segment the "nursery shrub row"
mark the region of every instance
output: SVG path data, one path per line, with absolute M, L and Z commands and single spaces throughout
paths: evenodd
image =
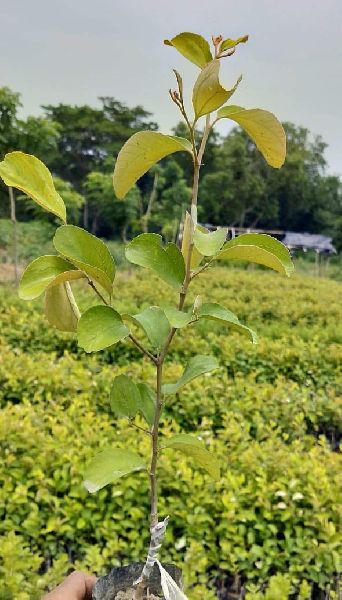
M 261 340 L 257 347 L 217 326 L 191 328 L 185 344 L 176 340 L 164 373 L 170 381 L 180 373 L 179 360 L 184 364 L 192 352 L 216 354 L 222 369 L 187 385 L 179 401 L 173 400 L 166 407 L 162 429 L 165 435 L 184 430 L 199 434 L 222 463 L 222 477 L 216 484 L 187 460 L 166 450 L 160 467 L 161 511 L 171 515 L 163 558 L 183 565 L 189 600 L 226 598 L 227 589 L 245 590 L 247 600 L 276 600 L 320 598 L 323 591 L 336 599 L 341 541 L 339 533 L 341 500 L 339 496 L 341 460 L 337 451 L 341 425 L 340 384 L 341 337 L 340 283 L 307 278 L 287 280 L 257 270 L 251 272 L 217 268 L 206 275 L 211 301 L 219 302 L 236 312 L 243 322 L 249 314 L 249 325 L 257 331 Z M 121 372 L 152 384 L 150 364 L 139 361 L 135 350 L 124 344 L 97 355 L 85 355 L 70 336 L 48 329 L 36 303 L 22 304 L 9 288 L 1 289 L 0 439 L 0 599 L 38 600 L 46 589 L 56 584 L 72 565 L 102 574 L 111 566 L 143 558 L 148 542 L 148 480 L 143 474 L 133 475 L 90 496 L 81 483 L 85 464 L 99 448 L 112 444 L 135 449 L 146 456 L 149 448 L 143 434 L 139 437 L 124 419 L 116 419 L 109 413 L 108 394 L 113 377 Z M 169 291 L 151 277 L 144 288 L 136 285 L 137 272 L 119 274 L 117 308 L 128 311 L 148 304 L 157 288 L 162 306 L 169 302 Z M 88 302 L 82 288 L 77 292 L 82 303 Z M 193 292 L 201 293 L 202 283 Z M 267 295 L 267 312 L 263 307 Z

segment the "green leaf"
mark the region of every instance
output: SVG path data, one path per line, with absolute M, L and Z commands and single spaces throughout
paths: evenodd
M 190 248 L 191 242 L 193 240 L 193 236 L 195 227 L 190 213 L 186 211 L 183 230 L 182 241 L 182 246 L 181 251 L 184 258 L 185 265 L 187 265 L 188 256 Z M 195 269 L 201 262 L 204 256 L 194 247 L 193 247 L 190 264 L 191 269 Z M 197 224 L 197 228 L 204 233 L 209 231 L 204 227 Z
M 238 123 L 251 138 L 269 165 L 275 168 L 279 168 L 283 165 L 286 155 L 286 136 L 282 125 L 272 113 L 261 109 L 245 109 L 241 107 L 232 105 L 220 109 L 217 114 L 218 119 L 224 118 L 228 118 Z
M 78 323 L 77 332 L 79 345 L 87 352 L 92 352 L 101 350 L 114 344 L 125 338 L 129 335 L 129 330 L 124 324 L 119 314 L 111 307 L 99 305 L 88 309 L 81 317 Z
M 239 78 L 235 85 L 231 90 L 227 90 L 222 87 L 219 81 L 219 75 L 220 63 L 218 59 L 214 59 L 202 70 L 194 86 L 192 99 L 196 120 L 201 117 L 220 108 L 233 94 L 241 81 L 242 77 Z
M 180 151 L 186 151 L 192 154 L 192 148 L 191 144 L 187 139 L 163 134 L 158 132 L 144 131 L 135 134 L 126 142 L 120 151 L 117 158 L 114 171 L 113 180 L 114 190 L 117 198 L 122 199 L 134 185 L 138 179 L 142 177 L 154 164 L 170 154 Z
M 175 48 L 186 58 L 197 66 L 201 68 L 205 67 L 206 64 L 212 60 L 212 55 L 210 49 L 209 43 L 200 35 L 189 32 L 184 32 L 179 34 L 170 40 L 164 40 L 165 45 L 173 46 Z
M 171 395 L 175 394 L 185 385 L 197 377 L 218 368 L 219 366 L 218 362 L 215 358 L 211 356 L 197 355 L 188 362 L 182 375 L 178 381 L 172 384 L 164 384 L 162 387 L 162 393 L 166 395 Z
M 20 190 L 49 212 L 51 212 L 65 222 L 66 220 L 66 209 L 63 200 L 56 190 L 53 181 L 52 175 L 45 165 L 37 157 L 18 151 L 7 154 L 2 162 L 0 162 L 0 175 L 6 185 L 11 186 Z
M 207 256 L 213 256 L 217 254 L 222 247 L 227 238 L 228 228 L 220 228 L 212 232 L 204 233 L 197 227 L 194 234 L 194 244 L 196 248 L 202 255 Z
M 148 425 L 152 426 L 154 421 L 155 408 L 156 404 L 154 392 L 148 384 L 144 383 L 135 384 L 132 379 L 125 375 L 119 375 L 114 380 L 110 394 L 110 405 L 113 411 L 118 416 L 123 417 L 134 418 L 139 411 L 145 419 Z
M 164 312 L 168 321 L 173 328 L 181 328 L 186 326 L 189 324 L 193 317 L 191 313 L 180 311 L 172 307 L 164 308 Z
M 100 239 L 81 228 L 73 225 L 64 225 L 57 229 L 53 242 L 57 251 L 87 275 L 92 280 L 98 283 L 111 295 L 115 274 L 115 263 L 106 245 Z
M 130 319 L 144 330 L 151 343 L 154 348 L 159 349 L 161 348 L 170 332 L 170 326 L 163 310 L 156 306 L 151 306 L 139 313 L 134 315 L 123 315 Z
M 162 245 L 162 239 L 160 235 L 151 233 L 142 234 L 133 239 L 126 247 L 125 252 L 127 260 L 140 266 L 153 270 L 160 278 L 173 287 L 178 290 L 182 286 L 185 275 L 185 266 L 183 257 L 180 251 L 175 244 L 170 243 L 164 249 Z
M 223 41 L 222 42 L 220 46 L 220 51 L 222 52 L 226 50 L 228 50 L 236 46 L 241 43 L 246 43 L 250 37 L 247 35 L 240 37 L 235 40 L 231 39 L 227 39 Z
M 145 469 L 146 465 L 140 456 L 128 450 L 119 448 L 110 448 L 103 451 L 93 458 L 85 472 L 84 477 L 84 485 L 89 492 L 93 493 L 101 489 L 107 485 L 132 472 Z
M 155 393 L 149 385 L 145 383 L 138 383 L 137 387 L 140 393 L 140 401 L 139 408 L 148 425 L 152 426 L 154 422 L 154 419 L 156 403 Z
M 49 323 L 60 331 L 71 332 L 75 332 L 77 329 L 78 318 L 75 313 L 75 311 L 68 295 L 65 282 L 48 288 L 45 294 L 45 314 Z
M 51 284 L 63 283 L 61 282 L 83 277 L 83 273 L 75 269 L 72 264 L 60 257 L 52 255 L 46 255 L 38 258 L 31 262 L 25 270 L 21 278 L 19 286 L 19 297 L 25 300 L 29 300 L 39 297 Z
M 140 393 L 138 388 L 134 381 L 127 376 L 123 374 L 115 377 L 110 393 L 110 404 L 111 408 L 116 415 L 132 418 L 137 414 L 140 404 Z
M 219 304 L 215 303 L 206 303 L 201 305 L 197 312 L 197 316 L 201 319 L 202 318 L 210 319 L 218 321 L 223 324 L 228 326 L 234 330 L 238 331 L 238 332 L 248 336 L 255 345 L 257 342 L 257 336 L 255 332 L 242 324 L 240 322 L 237 316 L 233 313 L 224 307 Z
M 203 443 L 198 438 L 185 434 L 178 434 L 162 442 L 162 448 L 172 448 L 181 452 L 185 455 L 193 458 L 198 466 L 204 469 L 216 480 L 220 478 L 220 467 L 216 458 L 204 447 Z
M 247 234 L 243 234 L 225 243 L 221 251 L 216 257 L 216 259 L 235 260 L 247 261 L 257 263 L 289 276 L 294 269 L 290 254 L 286 247 L 276 239 L 266 234 L 256 234 L 251 233 Z

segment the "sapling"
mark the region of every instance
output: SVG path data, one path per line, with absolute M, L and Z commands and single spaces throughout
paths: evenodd
M 280 168 L 285 160 L 286 142 L 283 127 L 272 113 L 259 109 L 247 109 L 227 103 L 240 84 L 242 77 L 228 90 L 219 81 L 220 62 L 233 55 L 239 44 L 247 43 L 248 35 L 235 40 L 213 37 L 213 50 L 204 38 L 194 33 L 182 33 L 164 43 L 173 47 L 200 69 L 192 91 L 193 116 L 185 107 L 182 76 L 175 70 L 176 89 L 169 92 L 188 129 L 188 139 L 150 131 L 137 132 L 125 143 L 116 160 L 113 179 L 116 198 L 123 199 L 141 177 L 156 163 L 172 153 L 183 152 L 190 154 L 193 165 L 193 182 L 191 203 L 184 219 L 181 249 L 174 242 L 164 245 L 160 234 L 142 233 L 128 243 L 125 250 L 127 260 L 152 272 L 179 295 L 176 306 L 151 306 L 135 314 L 120 314 L 115 307 L 115 263 L 106 245 L 101 240 L 79 227 L 67 224 L 65 205 L 54 186 L 51 174 L 43 163 L 33 156 L 18 152 L 7 154 L 0 166 L 0 174 L 6 184 L 22 191 L 47 210 L 59 217 L 63 223 L 56 231 L 53 241 L 57 255 L 37 257 L 26 269 L 20 281 L 19 296 L 28 301 L 44 293 L 46 315 L 49 322 L 58 329 L 76 333 L 78 344 L 87 352 L 97 352 L 121 342 L 136 345 L 144 359 L 151 362 L 155 371 L 155 382 L 153 387 L 122 374 L 114 378 L 109 398 L 110 408 L 116 416 L 127 418 L 137 429 L 137 435 L 147 435 L 150 440 L 150 456 L 141 456 L 129 449 L 111 447 L 96 455 L 85 470 L 84 485 L 91 494 L 131 472 L 145 470 L 150 482 L 150 525 L 151 539 L 147 559 L 135 584 L 135 598 L 144 597 L 153 565 L 157 562 L 160 568 L 162 587 L 165 598 L 185 598 L 183 593 L 157 560 L 169 519 L 167 515 L 160 517 L 158 507 L 158 459 L 165 449 L 172 449 L 192 458 L 193 465 L 205 469 L 215 480 L 220 477 L 220 463 L 197 436 L 183 433 L 167 437 L 160 434 L 160 423 L 169 397 L 176 394 L 193 379 L 218 368 L 216 357 L 199 355 L 190 358 L 177 382 L 165 382 L 163 372 L 165 362 L 175 335 L 186 335 L 187 328 L 197 321 L 212 320 L 257 342 L 256 334 L 226 307 L 209 301 L 198 297 L 193 304 L 188 302 L 188 293 L 193 281 L 217 261 L 246 261 L 262 265 L 286 275 L 291 273 L 293 266 L 288 250 L 277 240 L 265 234 L 244 234 L 227 241 L 228 231 L 224 226 L 211 232 L 197 222 L 197 206 L 200 171 L 209 134 L 220 119 L 229 119 L 238 124 L 254 142 L 270 166 Z M 96 296 L 97 304 L 80 314 L 72 289 L 75 280 L 83 280 Z M 201 118 L 204 122 L 200 145 L 196 144 L 195 131 Z M 147 423 L 142 427 L 141 417 Z

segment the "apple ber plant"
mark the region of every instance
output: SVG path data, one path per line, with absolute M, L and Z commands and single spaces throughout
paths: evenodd
M 218 368 L 215 357 L 198 355 L 188 361 L 180 378 L 174 382 L 164 382 L 163 371 L 165 361 L 174 337 L 197 321 L 211 320 L 249 337 L 254 344 L 257 340 L 256 334 L 224 306 L 197 297 L 193 305 L 187 305 L 188 292 L 193 280 L 217 261 L 247 261 L 260 264 L 288 276 L 294 268 L 288 250 L 277 240 L 265 234 L 244 234 L 227 241 L 227 229 L 223 227 L 210 232 L 197 222 L 197 201 L 200 170 L 209 133 L 220 119 L 230 119 L 239 125 L 251 138 L 270 166 L 280 168 L 285 160 L 286 142 L 283 126 L 271 112 L 259 109 L 248 109 L 226 103 L 236 91 L 241 81 L 241 76 L 232 88 L 226 90 L 219 81 L 219 73 L 222 59 L 233 55 L 239 44 L 247 42 L 248 35 L 235 40 L 213 37 L 213 54 L 207 41 L 200 35 L 186 32 L 164 41 L 201 69 L 193 87 L 192 100 L 194 116 L 190 117 L 184 103 L 182 76 L 175 70 L 177 89 L 168 93 L 180 112 L 188 128 L 188 139 L 150 131 L 137 132 L 125 143 L 117 158 L 113 179 L 115 195 L 121 200 L 142 176 L 157 162 L 174 152 L 187 152 L 193 163 L 193 183 L 191 205 L 185 216 L 181 249 L 174 243 L 163 244 L 161 236 L 154 233 L 142 233 L 128 243 L 125 250 L 127 261 L 152 271 L 166 284 L 178 293 L 178 305 L 166 307 L 151 306 L 136 314 L 120 314 L 115 308 L 115 262 L 104 242 L 79 227 L 67 224 L 65 204 L 54 186 L 51 174 L 45 165 L 35 157 L 18 151 L 7 154 L 0 164 L 0 175 L 5 183 L 20 190 L 47 210 L 60 218 L 63 224 L 57 229 L 53 241 L 57 255 L 37 257 L 26 269 L 20 281 L 19 296 L 28 301 L 44 294 L 46 315 L 50 324 L 62 331 L 75 332 L 80 346 L 87 352 L 97 352 L 123 341 L 134 344 L 155 368 L 155 389 L 144 383 L 137 383 L 124 374 L 114 378 L 110 394 L 110 407 L 116 416 L 124 417 L 144 435 L 149 436 L 151 449 L 149 460 L 127 449 L 111 447 L 96 455 L 86 469 L 84 484 L 91 494 L 127 474 L 140 470 L 147 472 L 150 482 L 150 524 L 151 540 L 146 563 L 136 584 L 136 596 L 141 598 L 155 561 L 160 567 L 164 598 L 181 598 L 185 597 L 157 560 L 157 553 L 162 543 L 169 517 L 158 520 L 158 457 L 167 449 L 172 449 L 192 458 L 194 464 L 204 469 L 216 480 L 220 475 L 220 464 L 197 437 L 183 433 L 168 438 L 159 434 L 164 404 L 194 378 Z M 77 279 L 83 279 L 97 296 L 98 304 L 80 314 L 71 286 Z M 198 148 L 195 139 L 195 128 L 203 117 L 204 123 L 202 138 Z M 145 428 L 134 421 L 138 414 L 147 422 Z M 136 329 L 141 329 L 142 335 L 137 336 Z

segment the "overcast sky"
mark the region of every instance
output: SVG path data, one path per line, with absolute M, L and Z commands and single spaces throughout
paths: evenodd
M 212 33 L 234 38 L 247 33 L 251 36 L 247 45 L 240 45 L 235 55 L 224 61 L 221 78 L 223 85 L 231 86 L 242 72 L 244 79 L 234 97 L 234 103 L 250 108 L 258 107 L 272 110 L 281 120 L 290 120 L 320 134 L 329 145 L 326 154 L 330 172 L 342 174 L 342 0 L 192 0 L 1 0 L 0 5 L 0 86 L 6 85 L 22 94 L 25 115 L 38 115 L 42 104 L 68 103 L 97 105 L 97 96 L 111 96 L 130 105 L 141 104 L 152 113 L 165 133 L 179 120 L 176 107 L 170 101 L 167 91 L 173 84 L 172 67 L 176 67 L 188 81 L 192 82 L 198 71 L 173 49 L 162 44 L 162 40 L 183 31 L 193 31 L 209 37 Z M 228 125 L 224 125 L 220 132 L 228 132 Z

